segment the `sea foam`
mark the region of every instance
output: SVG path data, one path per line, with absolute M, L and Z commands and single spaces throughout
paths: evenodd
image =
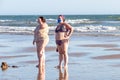
M 101 26 L 103 25 L 96 26 L 91 25 L 87 26 L 83 26 L 77 27 L 72 27 L 74 28 L 74 32 L 79 32 L 77 33 L 82 32 L 119 32 L 120 30 L 115 27 L 109 26 Z M 16 26 L 18 27 L 14 26 L 0 26 L 0 33 L 26 33 L 27 35 L 27 33 L 31 34 L 29 33 L 33 34 L 33 32 L 35 28 L 36 27 L 30 27 L 25 26 L 23 27 L 24 26 L 20 27 Z M 50 33 L 51 31 L 53 33 L 56 27 L 54 26 L 49 26 Z

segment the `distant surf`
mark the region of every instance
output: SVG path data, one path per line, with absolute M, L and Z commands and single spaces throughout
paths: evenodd
M 80 32 L 91 33 L 95 33 L 93 32 L 100 33 L 110 33 L 117 34 L 115 33 L 119 34 L 120 32 L 120 15 L 65 15 L 66 21 L 67 23 L 71 24 L 74 29 L 74 33 L 75 32 L 79 34 Z M 1 14 L 0 19 L 0 33 L 14 33 L 29 34 L 33 34 L 33 32 L 35 28 L 38 24 L 37 21 L 37 17 L 38 19 L 39 15 L 19 15 L 15 16 L 13 15 L 9 16 L 11 15 L 5 16 L 6 15 L 2 16 Z M 48 22 L 50 33 L 48 34 L 53 34 L 56 26 L 57 24 L 57 15 L 42 15 L 46 18 L 47 24 Z

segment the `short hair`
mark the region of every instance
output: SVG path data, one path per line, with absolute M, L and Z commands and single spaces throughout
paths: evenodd
M 46 22 L 46 19 L 42 16 L 38 17 L 40 18 L 42 22 Z

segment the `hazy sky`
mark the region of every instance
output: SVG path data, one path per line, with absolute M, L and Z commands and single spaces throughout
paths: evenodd
M 49 15 L 60 14 L 120 14 L 120 0 L 0 0 L 0 15 L 27 15 L 27 14 L 31 15 L 38 14 L 47 15 L 51 14 Z

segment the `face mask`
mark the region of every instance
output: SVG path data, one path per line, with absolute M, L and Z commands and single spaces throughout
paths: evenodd
M 59 17 L 58 22 L 59 23 L 61 23 L 61 19 Z

